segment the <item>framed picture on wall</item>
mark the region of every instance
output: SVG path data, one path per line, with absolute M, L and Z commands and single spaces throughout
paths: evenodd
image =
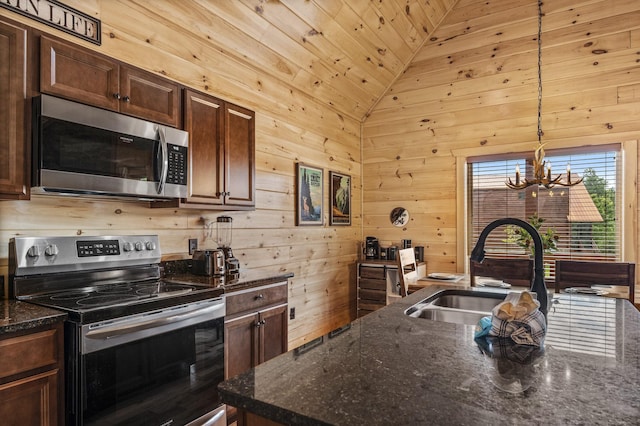
M 331 171 L 329 172 L 330 192 L 330 225 L 351 225 L 351 176 Z
M 302 163 L 297 163 L 297 178 L 296 193 L 297 215 L 297 225 L 315 225 L 319 226 L 323 225 L 324 206 L 323 203 L 324 198 L 323 183 L 323 169 Z

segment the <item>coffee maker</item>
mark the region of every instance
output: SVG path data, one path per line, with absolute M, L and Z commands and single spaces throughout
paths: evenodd
M 377 238 L 369 236 L 370 237 L 366 237 L 365 246 L 365 258 L 368 260 L 379 259 L 379 243 Z
M 232 218 L 228 216 L 218 216 L 216 222 L 216 237 L 218 248 L 222 250 L 225 261 L 225 271 L 228 276 L 233 276 L 239 274 L 239 260 L 234 257 L 231 247 L 232 235 Z

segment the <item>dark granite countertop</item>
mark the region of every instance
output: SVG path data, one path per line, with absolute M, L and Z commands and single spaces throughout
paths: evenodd
M 6 299 L 1 301 L 0 314 L 0 333 L 2 335 L 31 329 L 43 326 L 54 324 L 65 320 L 67 316 L 64 312 L 57 310 L 15 300 L 8 300 Z
M 560 295 L 548 314 L 548 328 L 543 355 L 523 363 L 496 360 L 486 356 L 474 341 L 474 326 L 433 321 L 405 316 L 403 310 L 447 286 L 428 287 L 353 322 L 350 329 L 304 353 L 290 351 L 219 385 L 222 401 L 284 424 L 319 425 L 324 424 L 351 425 L 428 424 L 466 425 L 577 424 L 640 424 L 640 312 L 627 300 L 581 295 Z M 527 390 L 516 387 L 511 392 L 503 390 L 517 383 L 512 378 L 518 378 Z
M 279 282 L 286 281 L 295 275 L 292 273 L 283 273 L 271 276 L 265 276 L 263 272 L 258 272 L 251 270 L 241 271 L 233 277 L 226 276 L 222 277 L 218 276 L 202 276 L 191 273 L 191 260 L 165 263 L 163 277 L 166 281 L 185 283 L 203 284 L 221 288 L 226 293 L 230 293 L 256 287 L 272 284 Z

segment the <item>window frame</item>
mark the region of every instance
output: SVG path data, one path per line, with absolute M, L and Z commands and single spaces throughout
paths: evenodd
M 620 257 L 622 261 L 636 263 L 637 237 L 637 188 L 636 184 L 638 156 L 638 140 L 628 141 L 605 141 L 587 144 L 576 141 L 566 144 L 554 150 L 553 144 L 549 144 L 549 151 L 553 150 L 554 154 L 560 152 L 562 148 L 568 148 L 572 150 L 584 148 L 585 152 L 604 149 L 608 146 L 615 144 L 620 146 L 621 168 L 620 172 L 622 193 L 621 198 L 621 250 Z M 514 157 L 531 156 L 534 149 L 524 147 L 523 143 L 516 146 L 514 151 L 505 152 L 504 147 L 497 146 L 493 147 L 471 148 L 454 150 L 452 153 L 456 159 L 456 170 L 457 192 L 456 198 L 457 210 L 457 272 L 469 274 L 469 254 L 471 249 L 468 236 L 471 229 L 469 214 L 467 180 L 468 182 L 468 159 L 472 158 L 476 161 L 483 159 Z

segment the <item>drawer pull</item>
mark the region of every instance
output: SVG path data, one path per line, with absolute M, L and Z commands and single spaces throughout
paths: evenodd
M 260 300 L 264 298 L 263 294 L 259 294 L 255 296 L 255 300 Z

